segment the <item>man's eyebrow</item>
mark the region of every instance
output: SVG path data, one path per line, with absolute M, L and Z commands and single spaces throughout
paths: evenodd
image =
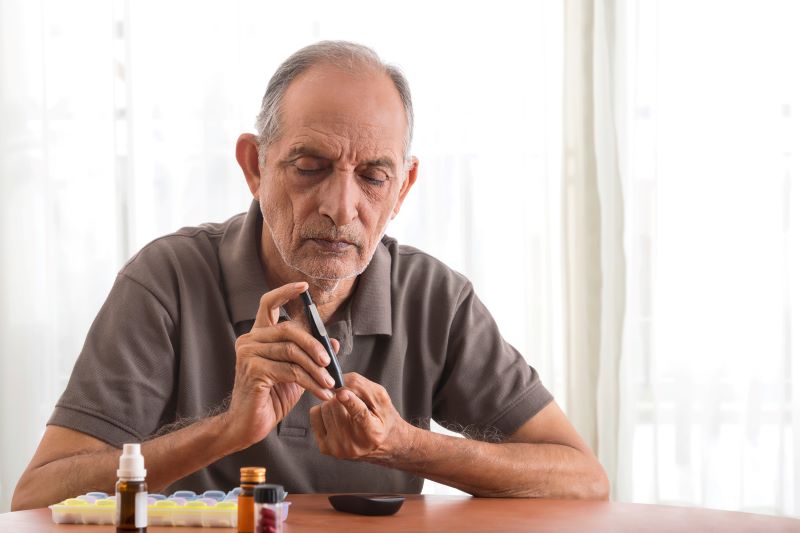
M 362 164 L 373 167 L 383 167 L 393 171 L 395 164 L 394 160 L 391 157 L 385 156 L 374 159 L 366 160 Z
M 322 151 L 315 148 L 306 145 L 300 144 L 291 147 L 289 152 L 286 158 L 291 158 L 297 156 L 308 156 L 320 158 L 325 159 L 329 159 L 329 157 L 322 153 Z
M 330 157 L 321 151 L 311 146 L 299 144 L 291 147 L 287 155 L 287 159 L 299 156 L 306 156 L 324 159 L 330 159 Z M 360 162 L 359 165 L 364 165 L 372 167 L 380 167 L 392 170 L 395 168 L 395 162 L 393 158 L 389 156 L 383 156 L 372 159 L 370 159 Z

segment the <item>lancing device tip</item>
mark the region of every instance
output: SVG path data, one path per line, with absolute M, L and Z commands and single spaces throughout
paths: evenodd
M 313 305 L 313 303 L 311 299 L 310 294 L 308 290 L 305 291 L 300 294 L 304 304 L 307 306 Z

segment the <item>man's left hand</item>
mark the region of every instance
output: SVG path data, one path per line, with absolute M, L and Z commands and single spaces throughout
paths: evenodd
M 335 397 L 319 405 L 313 407 L 310 411 L 310 419 L 320 451 L 325 454 L 341 459 L 360 459 L 377 462 L 383 462 L 405 452 L 411 445 L 413 427 L 402 418 L 393 405 L 385 388 L 356 373 L 349 373 L 344 376 L 345 387 L 335 391 Z

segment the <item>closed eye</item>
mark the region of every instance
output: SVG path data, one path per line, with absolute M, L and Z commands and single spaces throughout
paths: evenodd
M 391 179 L 390 175 L 386 172 L 382 166 L 376 165 L 370 165 L 358 171 L 360 176 L 368 183 L 375 186 L 382 186 L 383 184 Z
M 384 175 L 375 177 L 368 175 L 362 175 L 361 178 L 371 185 L 380 187 L 384 185 L 388 180 L 388 176 Z
M 309 176 L 315 176 L 330 169 L 330 162 L 322 158 L 305 156 L 307 157 L 300 157 L 291 162 L 292 164 L 300 175 Z
M 296 170 L 300 175 L 307 176 L 315 176 L 327 171 L 328 169 L 323 168 L 317 169 L 303 169 L 299 167 L 295 166 Z

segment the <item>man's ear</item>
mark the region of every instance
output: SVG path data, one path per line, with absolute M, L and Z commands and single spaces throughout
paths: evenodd
M 254 198 L 258 201 L 258 193 L 261 180 L 258 149 L 258 140 L 255 135 L 248 133 L 244 133 L 239 136 L 236 145 L 236 158 L 242 170 L 250 190 Z
M 399 195 L 392 212 L 391 218 L 394 219 L 399 212 L 405 198 L 410 189 L 416 181 L 417 177 L 419 161 L 416 157 L 412 156 L 411 161 L 409 166 L 404 169 L 405 176 Z

